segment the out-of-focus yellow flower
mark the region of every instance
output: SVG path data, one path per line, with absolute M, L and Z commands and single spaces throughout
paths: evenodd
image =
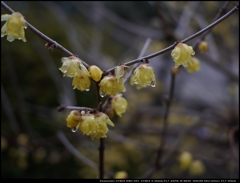
M 27 28 L 27 24 L 24 18 L 21 13 L 17 12 L 15 12 L 11 15 L 7 14 L 1 15 L 1 21 L 6 21 L 6 22 L 3 26 L 1 30 L 1 37 L 7 36 L 7 40 L 11 42 L 15 40 L 16 39 L 23 40 L 23 42 L 26 42 L 24 28 Z
M 81 116 L 80 112 L 76 111 L 78 110 L 74 110 L 72 111 L 71 111 L 66 120 L 67 122 L 67 127 L 72 128 L 76 128 L 79 124 L 82 119 Z
M 193 159 L 191 154 L 189 152 L 185 151 L 181 153 L 178 160 L 179 160 L 180 166 L 182 169 L 187 169 L 190 165 L 192 163 L 192 159 Z
M 175 63 L 175 67 L 177 68 L 181 65 L 184 65 L 182 66 L 186 67 L 190 64 L 192 59 L 191 60 L 192 55 L 196 54 L 195 53 L 192 47 L 182 43 L 178 43 L 180 44 L 177 44 L 173 51 L 172 50 L 171 55 Z
M 1 150 L 5 150 L 8 146 L 8 142 L 6 138 L 2 136 L 1 137 Z
M 136 84 L 138 89 L 139 89 L 143 87 L 150 86 L 155 87 L 156 85 L 156 80 L 154 72 L 154 69 L 148 64 L 141 64 L 141 65 L 137 67 L 134 71 L 133 75 L 131 77 L 130 84 L 132 85 Z
M 90 136 L 93 141 L 94 138 L 98 139 L 102 138 L 106 138 L 107 137 L 106 134 L 108 131 L 108 129 L 107 124 L 113 126 L 114 126 L 113 122 L 111 121 L 107 115 L 101 112 L 98 113 L 94 115 L 92 114 L 84 114 L 82 117 L 83 120 L 80 123 L 79 127 L 83 134 Z
M 102 73 L 102 70 L 100 68 L 94 65 L 93 65 L 88 68 L 90 75 L 90 76 L 93 80 L 97 82 L 101 79 L 103 71 Z
M 198 49 L 203 52 L 207 51 L 208 47 L 208 43 L 205 41 L 201 41 L 198 46 Z
M 123 80 L 123 78 L 119 78 L 118 80 L 112 75 L 107 75 L 109 76 L 105 76 L 101 81 L 99 85 L 100 87 L 100 94 L 103 98 L 106 95 L 115 95 L 119 93 L 124 92 L 126 91 Z
M 123 79 L 126 73 L 126 71 L 128 68 L 128 67 L 122 64 L 122 65 L 116 67 L 115 70 L 115 78 L 118 82 L 122 79 Z
M 28 141 L 29 143 L 29 138 L 27 134 L 22 134 L 24 133 L 18 135 L 20 136 L 17 137 L 17 141 L 19 145 L 27 145 Z
M 73 89 L 77 89 L 76 88 L 81 91 L 89 91 L 91 83 L 91 81 L 89 77 L 90 76 L 88 76 L 85 74 L 80 73 L 74 77 L 72 83 Z
M 191 164 L 189 168 L 189 174 L 194 175 L 200 175 L 204 173 L 205 171 L 205 167 L 203 163 L 201 162 L 203 161 L 198 160 L 194 160 Z
M 128 178 L 128 176 L 127 172 L 123 171 L 120 171 L 116 172 L 116 173 L 114 177 L 116 179 L 124 179 Z
M 112 100 L 111 101 L 111 106 L 114 111 L 115 111 L 118 116 L 122 117 L 122 114 L 125 113 L 125 112 L 127 108 L 128 104 L 126 99 L 122 97 L 122 94 L 117 94 L 119 95 L 114 96 Z
M 188 73 L 193 73 L 197 72 L 200 68 L 200 63 L 198 59 L 194 57 L 192 57 L 192 60 L 190 65 L 189 63 L 187 67 L 184 68 L 186 69 Z
M 38 163 L 42 162 L 45 157 L 46 159 L 47 153 L 46 149 L 42 147 L 38 147 L 34 153 L 33 154 L 33 160 L 37 163 Z

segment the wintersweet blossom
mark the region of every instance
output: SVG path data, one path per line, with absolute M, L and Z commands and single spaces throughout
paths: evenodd
M 7 40 L 11 42 L 12 42 L 16 39 L 23 40 L 23 42 L 26 42 L 25 34 L 24 29 L 27 28 L 27 24 L 24 18 L 21 13 L 17 12 L 15 12 L 10 15 L 8 14 L 1 15 L 1 21 L 6 21 L 6 22 L 3 26 L 1 30 L 1 37 L 7 36 Z
M 189 174 L 194 175 L 200 175 L 204 173 L 205 171 L 205 167 L 202 161 L 198 160 L 194 160 L 191 164 L 189 168 Z
M 66 120 L 67 122 L 67 127 L 71 128 L 72 130 L 72 132 L 76 132 L 79 128 L 83 134 L 91 137 L 92 140 L 96 138 L 96 139 L 105 138 L 107 137 L 106 134 L 108 131 L 109 130 L 107 125 L 114 126 L 114 124 L 105 113 L 99 112 L 98 112 L 94 114 L 86 113 L 85 111 L 81 111 L 81 114 L 79 111 L 75 110 L 71 111 Z
M 150 86 L 155 87 L 156 85 L 156 80 L 154 72 L 154 69 L 148 64 L 141 64 L 141 65 L 137 67 L 134 71 L 133 75 L 131 77 L 130 84 L 132 85 L 136 84 L 138 89 L 139 89 L 143 87 Z
M 74 89 L 76 88 L 81 91 L 89 90 L 91 84 L 90 75 L 87 69 L 78 58 L 74 56 L 69 56 L 71 57 L 63 57 L 62 59 L 63 65 L 59 69 L 64 75 L 63 74 L 64 78 L 66 76 L 72 78 L 73 78 L 72 84 Z
M 197 72 L 200 68 L 200 63 L 198 59 L 194 57 L 192 57 L 192 59 L 191 64 L 190 64 L 186 67 L 184 68 L 186 69 L 188 73 L 193 73 Z
M 90 75 L 90 76 L 93 80 L 97 82 L 101 79 L 103 71 L 102 73 L 102 70 L 100 68 L 94 65 L 93 65 L 88 68 Z
M 119 80 L 117 80 L 114 76 L 110 74 L 110 75 L 105 76 L 101 81 L 99 84 L 100 88 L 100 92 L 99 90 L 101 96 L 104 97 L 106 95 L 115 95 L 119 93 L 124 92 L 126 91 L 123 80 L 123 78 L 119 78 Z
M 101 112 L 100 112 L 96 114 L 84 114 L 82 117 L 83 120 L 79 123 L 79 127 L 83 134 L 90 136 L 93 141 L 94 138 L 98 139 L 107 137 L 106 134 L 108 131 L 108 129 L 107 124 L 111 126 L 114 126 L 113 122 L 111 121 L 107 115 Z
M 193 160 L 191 153 L 190 153 L 186 151 L 185 151 L 181 153 L 178 159 L 180 164 L 180 167 L 183 169 L 187 169 L 190 165 L 192 162 L 192 158 Z
M 205 41 L 201 41 L 198 46 L 198 49 L 203 52 L 207 51 L 208 47 L 208 43 Z
M 195 53 L 192 47 L 182 43 L 177 44 L 176 46 L 171 53 L 171 55 L 175 63 L 175 68 L 177 68 L 181 65 L 184 65 L 182 66 L 187 67 L 190 63 L 191 65 L 191 60 L 192 60 L 191 58 Z
M 117 94 L 119 95 L 114 96 L 112 100 L 111 101 L 111 106 L 114 111 L 115 111 L 118 116 L 122 117 L 122 114 L 125 113 L 125 112 L 127 108 L 128 104 L 126 99 L 122 97 L 122 94 Z

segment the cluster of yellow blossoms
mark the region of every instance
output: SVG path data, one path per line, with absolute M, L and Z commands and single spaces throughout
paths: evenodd
M 90 136 L 93 141 L 94 138 L 98 139 L 107 137 L 106 134 L 108 131 L 108 129 L 107 124 L 111 126 L 115 126 L 114 125 L 113 123 L 105 113 L 99 112 L 95 114 L 85 113 L 85 111 L 81 111 L 81 114 L 79 111 L 75 110 L 71 111 L 66 120 L 67 120 L 67 127 L 71 128 L 73 132 L 75 132 L 79 129 L 78 128 L 82 131 L 83 134 Z
M 103 71 L 97 66 L 93 65 L 88 68 L 86 68 L 81 60 L 73 55 L 69 57 L 63 57 L 61 60 L 63 64 L 59 69 L 65 78 L 65 76 L 73 78 L 72 83 L 73 89 L 77 89 L 81 91 L 89 91 L 91 83 L 91 78 L 99 84 L 99 94 L 103 97 L 106 95 L 112 95 L 111 104 L 111 109 L 114 110 L 117 115 L 121 117 L 126 110 L 128 104 L 126 99 L 120 93 L 127 91 L 124 85 L 124 78 L 128 68 L 127 66 L 123 64 L 116 67 L 113 72 L 110 73 L 102 78 Z M 96 114 L 82 114 L 77 111 L 72 111 L 67 118 L 67 126 L 75 131 L 79 128 L 84 133 L 82 134 L 90 135 L 92 139 L 97 138 L 105 138 L 108 130 L 106 123 L 107 124 L 114 126 L 114 125 L 105 113 L 100 112 Z M 6 21 L 1 30 L 1 37 L 7 36 L 7 40 L 11 42 L 17 39 L 22 40 L 26 43 L 24 28 L 27 28 L 27 23 L 21 13 L 15 12 L 10 15 L 6 14 L 1 16 L 1 21 Z M 171 55 L 175 63 L 175 68 L 178 68 L 182 64 L 189 73 L 194 73 L 200 69 L 200 64 L 197 58 L 192 57 L 195 53 L 192 47 L 182 43 L 180 43 L 172 50 Z M 139 65 L 134 71 L 131 77 L 130 82 L 131 85 L 136 85 L 138 89 L 149 86 L 155 87 L 156 83 L 156 80 L 153 68 L 147 62 Z M 203 51 L 207 51 L 207 43 L 203 40 L 199 45 L 199 50 Z
M 17 12 L 13 13 L 12 14 L 12 15 L 7 14 L 1 15 L 1 21 L 6 21 L 6 22 L 3 26 L 1 30 L 1 37 L 7 36 L 7 40 L 11 42 L 15 40 L 16 39 L 23 40 L 23 42 L 26 42 L 24 29 L 27 28 L 27 24 L 24 18 L 21 13 Z

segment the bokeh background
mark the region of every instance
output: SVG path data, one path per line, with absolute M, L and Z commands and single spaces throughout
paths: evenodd
M 25 30 L 27 43 L 17 40 L 11 43 L 7 41 L 5 37 L 1 38 L 1 178 L 98 178 L 98 154 L 99 140 L 92 140 L 79 131 L 72 133 L 70 129 L 66 127 L 66 118 L 70 110 L 58 112 L 57 107 L 61 105 L 82 106 L 95 108 L 97 104 L 96 88 L 92 82 L 90 91 L 83 92 L 72 89 L 70 78 L 64 78 L 58 68 L 61 67 L 61 58 L 69 56 L 56 49 L 52 51 L 45 49 L 46 42 L 28 29 Z M 153 174 L 151 178 L 195 178 L 199 179 L 214 178 L 224 179 L 233 178 L 239 178 L 239 40 L 239 12 L 235 12 L 228 18 L 213 28 L 212 32 L 205 39 L 208 43 L 208 50 L 204 53 L 195 48 L 195 56 L 201 61 L 201 69 L 193 74 L 189 74 L 182 68 L 176 78 L 174 97 L 170 110 L 168 121 L 168 128 L 163 156 L 164 166 Z M 171 45 L 176 41 L 184 39 L 210 24 L 218 13 L 225 2 L 219 1 L 190 1 L 182 2 L 168 1 L 92 2 L 61 1 L 57 2 L 51 2 L 7 1 L 6 3 L 15 11 L 21 12 L 29 23 L 79 57 L 90 65 L 98 65 L 103 71 L 119 64 L 138 58 L 145 43 L 149 43 L 144 55 L 153 53 Z M 127 82 L 126 90 L 123 95 L 128 101 L 128 109 L 121 119 L 115 115 L 111 120 L 115 123 L 115 127 L 110 127 L 105 142 L 105 169 L 111 173 L 104 178 L 112 178 L 119 172 L 125 172 L 128 178 L 138 178 L 142 176 L 153 166 L 160 140 L 165 105 L 163 101 L 164 96 L 168 94 L 170 82 L 170 70 L 175 65 L 171 57 L 171 51 L 150 60 L 150 65 L 154 68 L 157 81 L 156 87 L 149 87 L 138 90 Z M 227 7 L 226 12 L 234 7 L 238 2 L 232 1 Z M 193 45 L 198 38 L 194 38 L 186 44 Z M 2 7 L 1 14 L 9 14 Z

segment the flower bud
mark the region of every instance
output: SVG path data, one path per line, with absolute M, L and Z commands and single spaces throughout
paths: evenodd
M 103 71 L 102 73 L 102 70 L 100 68 L 94 65 L 93 65 L 89 67 L 88 70 L 90 74 L 90 76 L 93 80 L 97 82 L 101 79 Z

